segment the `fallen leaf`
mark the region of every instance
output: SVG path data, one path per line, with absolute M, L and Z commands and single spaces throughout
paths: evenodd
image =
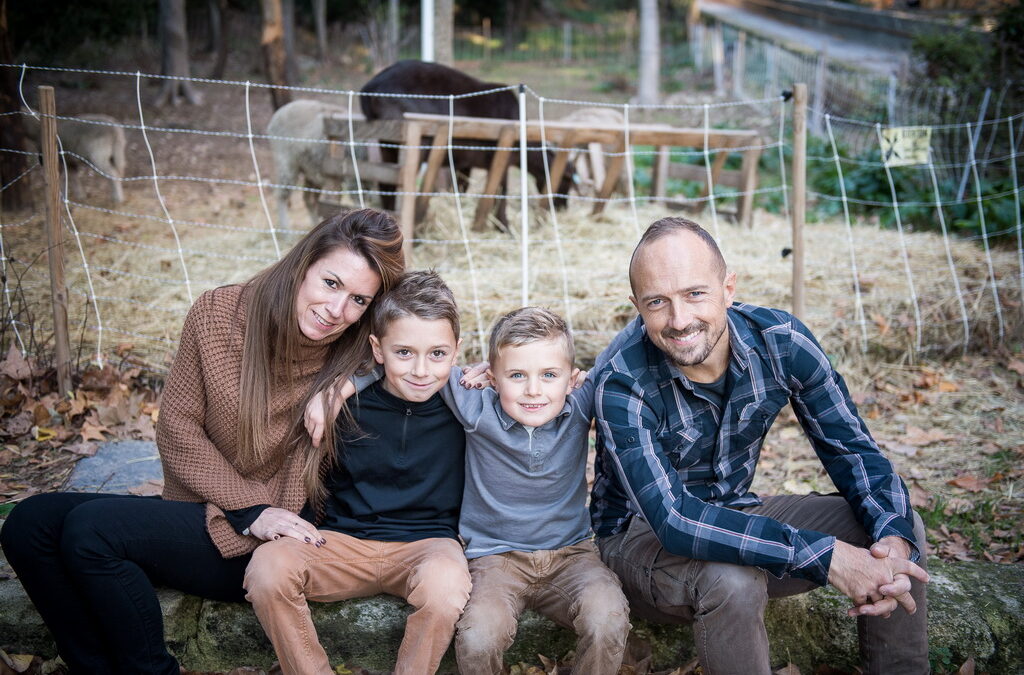
M 134 345 L 131 343 L 119 343 L 115 348 L 115 352 L 118 356 L 123 357 L 129 353 L 134 349 Z
M 922 510 L 928 507 L 930 500 L 930 496 L 928 492 L 915 483 L 910 486 L 910 494 L 911 504 L 915 509 Z
M 960 390 L 960 386 L 956 383 L 950 381 L 942 380 L 938 386 L 938 390 L 943 393 L 949 393 L 956 392 Z
M 8 352 L 3 361 L 0 361 L 0 374 L 3 374 L 15 380 L 26 380 L 31 376 L 32 370 L 30 363 L 12 343 Z
M 943 513 L 948 516 L 963 513 L 970 511 L 974 508 L 974 504 L 972 501 L 959 497 L 953 497 L 946 502 L 943 508 Z
M 63 446 L 65 450 L 81 456 L 90 457 L 95 455 L 99 447 L 97 443 L 83 440 L 79 442 Z
M 7 436 L 20 436 L 29 432 L 34 425 L 33 415 L 31 411 L 25 410 L 6 420 L 4 426 L 0 427 Z
M 93 440 L 98 441 L 105 441 L 106 439 L 102 432 L 109 432 L 109 430 L 106 426 L 93 424 L 89 422 L 84 422 L 81 431 L 82 440 L 85 441 Z
M 908 425 L 902 441 L 910 445 L 919 446 L 924 446 L 943 441 L 952 440 L 953 436 L 937 429 L 926 431 L 920 428 Z
M 1024 376 L 1024 361 L 1017 359 L 1013 359 L 1008 363 L 1006 367 L 1010 370 L 1015 372 L 1019 375 Z
M 965 661 L 957 672 L 957 675 L 974 675 L 975 671 L 975 662 L 973 657 L 969 657 L 966 662 Z
M 989 480 L 970 474 L 964 474 L 948 481 L 948 484 L 973 492 L 980 492 L 987 488 Z
M 158 496 L 162 494 L 163 490 L 163 480 L 151 479 L 139 485 L 127 489 L 128 494 L 140 496 Z
M 884 336 L 888 334 L 890 330 L 890 325 L 888 319 L 882 315 L 877 313 L 872 313 L 871 318 L 875 323 L 878 328 L 879 334 L 880 336 Z
M 116 385 L 120 383 L 120 378 L 116 369 L 108 363 L 101 368 L 92 365 L 83 372 L 80 386 L 83 390 L 99 392 L 104 392 L 108 391 Z
M 54 438 L 58 435 L 53 428 L 34 426 L 32 429 L 34 439 L 39 442 L 44 442 Z

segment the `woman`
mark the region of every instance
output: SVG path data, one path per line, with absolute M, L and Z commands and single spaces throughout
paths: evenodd
M 368 303 L 397 280 L 403 270 L 402 237 L 392 217 L 369 209 L 327 219 L 311 231 L 283 258 L 244 285 L 217 288 L 200 296 L 185 320 L 176 357 L 166 381 L 156 435 L 166 481 L 162 499 L 100 494 L 57 493 L 31 496 L 11 512 L 0 535 L 6 557 L 53 634 L 60 654 L 73 673 L 152 673 L 179 675 L 179 666 L 164 645 L 161 611 L 153 585 L 159 584 L 211 599 L 243 601 L 242 578 L 252 552 L 262 541 L 288 536 L 317 547 L 322 542 L 314 526 L 296 515 L 308 498 L 315 505 L 322 497 L 321 473 L 334 456 L 331 438 L 315 450 L 303 430 L 301 414 L 311 395 L 340 377 L 347 378 L 370 358 Z

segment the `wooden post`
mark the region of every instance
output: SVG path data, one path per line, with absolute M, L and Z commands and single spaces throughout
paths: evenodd
M 746 35 L 745 31 L 740 31 L 733 55 L 732 74 L 733 95 L 738 98 L 743 98 L 745 71 L 746 67 L 745 60 Z
M 722 23 L 716 23 L 713 28 L 712 33 L 712 59 L 715 94 L 720 96 L 725 94 L 724 73 L 724 41 L 722 27 Z
M 694 64 L 695 71 L 699 74 L 702 70 L 703 62 L 703 35 L 701 29 L 700 9 L 699 0 L 692 0 L 689 7 L 687 15 L 687 35 L 690 49 Z
M 483 52 L 485 62 L 489 62 L 491 55 L 491 21 L 490 17 L 484 17 L 482 21 L 482 34 L 484 39 Z
M 420 123 L 406 121 L 403 154 L 404 154 L 399 171 L 400 184 L 399 189 L 402 193 L 399 197 L 399 222 L 403 237 L 403 250 L 407 267 L 412 268 L 413 241 L 416 210 L 416 180 L 420 165 L 420 145 L 422 141 L 422 128 Z
M 54 89 L 50 86 L 41 86 L 39 90 L 41 115 L 41 140 L 45 181 L 46 227 L 48 246 L 47 250 L 50 276 L 55 344 L 55 360 L 59 394 L 66 397 L 71 390 L 70 359 L 70 347 L 67 311 L 68 296 L 65 282 L 63 236 L 59 200 L 59 166 Z
M 805 317 L 804 282 L 804 252 L 803 231 L 806 209 L 806 153 L 807 131 L 807 86 L 803 83 L 794 84 L 793 106 L 793 149 L 792 170 L 793 191 L 792 214 L 792 292 L 793 314 L 802 321 Z
M 652 203 L 662 203 L 666 200 L 668 176 L 670 164 L 670 148 L 667 146 L 657 146 L 657 153 L 653 168 L 652 183 Z

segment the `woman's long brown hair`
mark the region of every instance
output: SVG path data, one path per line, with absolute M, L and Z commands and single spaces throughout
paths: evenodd
M 243 294 L 247 312 L 241 370 L 239 420 L 239 459 L 244 463 L 262 460 L 273 448 L 267 448 L 266 431 L 269 424 L 271 391 L 282 386 L 292 389 L 294 385 L 293 365 L 299 356 L 300 334 L 295 308 L 295 298 L 310 266 L 337 248 L 343 248 L 358 254 L 379 274 L 382 283 L 381 294 L 397 282 L 404 270 L 403 239 L 395 220 L 388 214 L 370 208 L 328 218 L 315 227 L 282 258 L 249 281 Z M 313 448 L 302 422 L 302 415 L 310 398 L 342 378 L 347 378 L 369 363 L 371 352 L 369 342 L 370 312 L 365 312 L 358 322 L 348 328 L 331 345 L 311 391 L 305 393 L 294 411 L 292 427 L 286 441 L 287 447 L 304 452 L 303 478 L 308 499 L 318 507 L 326 494 L 322 479 L 322 467 L 328 466 L 334 456 L 334 422 L 329 401 L 325 401 L 325 433 L 319 448 Z M 354 424 L 347 408 L 343 406 L 343 418 L 347 427 Z

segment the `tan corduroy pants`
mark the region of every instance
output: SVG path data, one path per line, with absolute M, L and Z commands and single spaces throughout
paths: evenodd
M 455 625 L 469 597 L 471 582 L 462 548 L 455 539 L 432 538 L 411 542 L 388 542 L 360 539 L 332 531 L 320 531 L 327 543 L 319 548 L 288 537 L 264 543 L 256 549 L 245 574 L 244 588 L 259 620 L 273 645 L 285 675 L 317 675 L 333 673 L 327 656 L 317 637 L 306 601 L 336 601 L 385 593 L 404 598 L 415 610 L 409 615 L 394 670 L 396 674 L 424 675 L 435 672 L 451 640 Z

